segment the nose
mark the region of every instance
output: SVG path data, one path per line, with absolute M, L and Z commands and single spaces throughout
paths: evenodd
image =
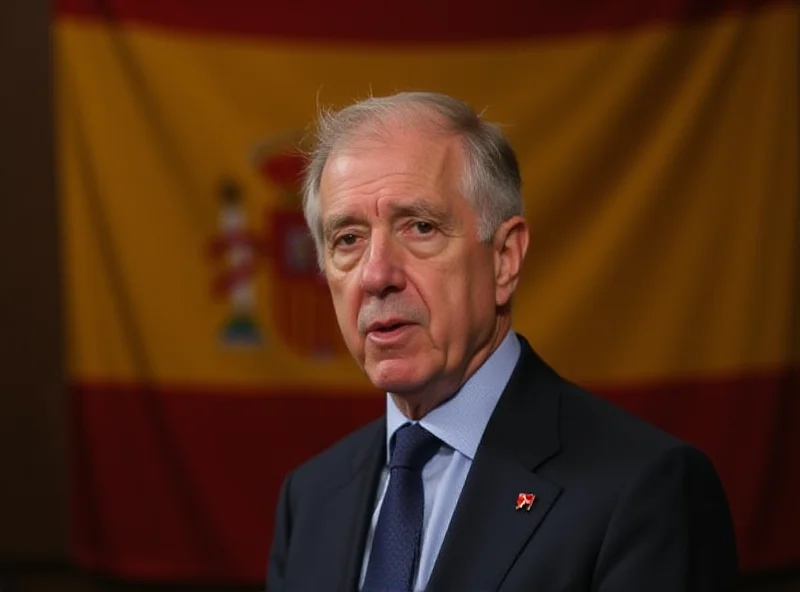
M 368 294 L 375 297 L 384 297 L 390 293 L 402 291 L 405 286 L 405 275 L 402 268 L 400 257 L 395 245 L 389 236 L 386 236 L 379 232 L 373 232 L 366 257 L 362 262 L 361 275 L 361 287 Z

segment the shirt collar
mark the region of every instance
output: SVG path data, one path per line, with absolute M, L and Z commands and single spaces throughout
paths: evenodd
M 519 358 L 521 347 L 515 332 L 511 329 L 498 347 L 480 367 L 452 397 L 432 410 L 419 421 L 420 425 L 451 447 L 470 459 L 474 459 L 480 441 L 489 419 L 510 377 Z M 396 406 L 392 397 L 387 393 L 387 463 L 391 452 L 391 439 L 395 432 L 409 421 Z

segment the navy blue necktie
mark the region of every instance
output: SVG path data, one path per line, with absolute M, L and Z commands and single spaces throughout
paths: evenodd
M 440 447 L 442 441 L 417 424 L 406 424 L 396 431 L 390 463 L 390 477 L 375 530 L 363 588 L 363 592 L 409 592 L 412 587 L 420 552 L 424 505 L 424 496 L 421 472 L 423 467 Z

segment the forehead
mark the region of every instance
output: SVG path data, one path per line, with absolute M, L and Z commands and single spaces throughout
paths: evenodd
M 464 170 L 462 143 L 455 135 L 423 129 L 412 129 L 395 126 L 376 134 L 367 134 L 353 138 L 333 150 L 324 167 L 320 184 L 321 205 L 324 217 L 331 210 L 348 209 L 402 199 L 435 199 L 450 200 L 460 196 L 461 178 Z

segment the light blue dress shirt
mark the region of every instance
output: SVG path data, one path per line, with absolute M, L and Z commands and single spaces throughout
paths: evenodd
M 453 397 L 431 411 L 418 422 L 441 440 L 444 444 L 423 469 L 424 507 L 422 538 L 419 563 L 413 590 L 424 590 L 427 584 L 458 500 L 487 423 L 511 375 L 520 355 L 521 347 L 515 332 L 510 330 L 499 346 Z M 363 588 L 374 532 L 389 479 L 388 465 L 391 439 L 396 430 L 409 421 L 397 408 L 391 396 L 387 395 L 387 459 L 379 480 L 376 504 L 367 538 L 359 586 Z

